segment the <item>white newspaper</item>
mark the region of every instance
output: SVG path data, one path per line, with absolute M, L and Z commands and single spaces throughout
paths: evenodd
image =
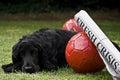
M 112 76 L 113 78 L 113 80 L 120 80 L 120 52 L 116 49 L 112 43 L 108 38 L 102 31 L 98 26 L 92 19 L 88 14 L 86 11 L 82 10 L 81 11 L 77 13 L 74 17 L 76 21 L 80 26 L 86 33 L 88 36 L 92 41 L 95 45 L 96 46 L 100 56 L 101 56 L 102 59 L 105 64 L 108 71 Z

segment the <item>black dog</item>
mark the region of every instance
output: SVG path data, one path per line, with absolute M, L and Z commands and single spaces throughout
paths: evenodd
M 48 29 L 44 29 L 37 31 L 30 35 L 23 36 L 23 38 L 19 40 L 19 42 L 15 45 L 13 46 L 12 55 L 12 63 L 5 65 L 2 66 L 5 72 L 9 72 L 20 71 L 31 73 L 36 72 L 43 70 L 47 70 L 48 71 L 53 70 L 57 70 L 59 66 L 60 67 L 63 67 L 67 65 L 65 58 L 65 51 L 66 45 L 68 41 L 76 32 L 67 31 L 63 30 L 59 30 L 55 29 L 56 30 Z
M 5 72 L 9 72 L 20 71 L 31 73 L 37 72 L 43 70 L 51 71 L 52 70 L 56 70 L 60 67 L 63 67 L 67 65 L 65 58 L 65 49 L 68 41 L 72 36 L 76 34 L 76 32 L 67 31 L 63 30 L 59 30 L 55 29 L 56 30 L 48 29 L 43 29 L 38 31 L 37 31 L 30 35 L 23 36 L 23 37 L 17 44 L 13 46 L 12 55 L 12 63 L 5 65 L 2 66 Z M 115 43 L 113 41 L 113 43 L 118 50 L 120 51 L 120 50 L 119 46 Z

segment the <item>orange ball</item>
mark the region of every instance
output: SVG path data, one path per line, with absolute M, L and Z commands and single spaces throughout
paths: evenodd
M 73 36 L 69 41 L 66 47 L 66 52 L 65 56 L 66 54 L 66 59 L 68 64 L 75 72 L 82 73 L 87 73 L 96 72 L 102 70 L 105 66 L 102 60 L 99 55 L 98 50 L 97 52 L 96 48 L 89 38 L 87 36 L 85 32 L 79 32 L 79 33 Z
M 74 18 L 72 19 L 70 19 L 63 24 L 62 29 L 63 30 L 67 30 L 71 31 L 82 32 L 83 30 L 82 29 L 77 23 Z

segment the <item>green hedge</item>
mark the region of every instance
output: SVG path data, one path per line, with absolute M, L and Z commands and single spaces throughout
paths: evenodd
M 34 12 L 32 13 L 37 12 L 43 12 L 58 11 L 73 10 L 77 10 L 81 8 L 88 8 L 93 9 L 95 10 L 104 8 L 113 9 L 120 9 L 118 0 L 0 0 L 0 13 L 18 13 L 22 12 L 25 13 Z

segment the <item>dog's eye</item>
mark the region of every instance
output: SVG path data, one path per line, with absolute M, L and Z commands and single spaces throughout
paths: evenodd
M 34 50 L 31 50 L 30 53 L 33 54 L 34 52 Z
M 31 49 L 30 52 L 30 54 L 33 56 L 37 54 L 37 49 L 33 48 L 35 49 Z
M 21 52 L 19 53 L 24 55 L 25 52 L 23 51 L 19 51 Z
M 36 49 L 35 51 L 34 49 L 30 51 L 30 54 L 34 56 L 35 53 L 36 55 Z

